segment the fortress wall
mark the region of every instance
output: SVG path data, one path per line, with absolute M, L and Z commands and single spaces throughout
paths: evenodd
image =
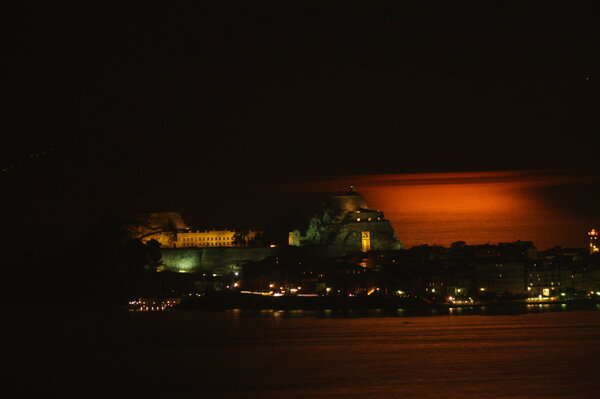
M 171 271 L 182 272 L 195 272 L 227 273 L 238 270 L 241 265 L 254 261 L 260 260 L 273 255 L 277 253 L 278 248 L 248 247 L 223 247 L 209 248 L 162 248 L 161 253 L 163 262 L 166 268 Z
M 333 209 L 339 211 L 352 212 L 360 208 L 368 209 L 367 205 L 362 196 L 358 195 L 350 195 L 346 196 L 334 196 L 330 199 L 330 203 Z
M 395 239 L 394 231 L 390 223 L 386 219 L 381 221 L 371 221 L 346 223 L 332 226 L 332 236 L 335 238 L 333 244 L 344 248 L 349 251 L 357 251 L 361 249 L 361 235 L 362 231 L 369 231 L 371 236 L 371 249 L 376 250 L 391 250 L 403 248 L 400 242 Z

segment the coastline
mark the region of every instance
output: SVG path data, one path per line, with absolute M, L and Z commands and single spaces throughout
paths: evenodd
M 204 310 L 213 311 L 236 310 L 311 310 L 315 311 L 336 310 L 383 310 L 390 311 L 405 310 L 413 312 L 438 312 L 450 314 L 457 310 L 471 309 L 475 312 L 516 311 L 529 311 L 536 308 L 551 307 L 562 309 L 600 310 L 600 302 L 590 299 L 565 300 L 561 301 L 542 301 L 531 303 L 520 300 L 480 302 L 465 304 L 430 303 L 418 297 L 354 296 L 356 297 L 336 296 L 302 297 L 292 296 L 275 297 L 233 293 L 215 293 L 183 300 L 173 310 Z

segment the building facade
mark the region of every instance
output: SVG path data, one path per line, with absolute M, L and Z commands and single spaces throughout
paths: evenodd
M 238 233 L 232 230 L 217 230 L 195 231 L 188 230 L 190 231 L 178 232 L 171 246 L 175 248 L 192 247 L 235 247 L 246 246 L 257 238 L 259 231 L 250 231 L 243 233 Z

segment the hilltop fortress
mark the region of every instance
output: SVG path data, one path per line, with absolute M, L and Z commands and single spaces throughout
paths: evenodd
M 389 220 L 385 219 L 383 212 L 369 209 L 363 197 L 351 187 L 350 191 L 342 195 L 334 196 L 329 200 L 311 220 L 306 235 L 307 244 L 318 245 L 326 245 L 331 246 L 341 252 L 379 250 L 394 250 L 402 248 L 402 244 L 397 238 Z
M 261 246 L 255 241 L 262 233 L 258 231 L 211 230 L 193 231 L 184 221 L 178 212 L 165 212 L 133 215 L 130 230 L 134 236 L 145 242 L 154 239 L 161 244 L 163 262 L 167 270 L 182 272 L 210 272 L 214 274 L 223 274 L 238 271 L 243 264 L 264 259 L 291 250 L 304 252 L 316 257 L 332 257 L 360 251 L 401 249 L 402 245 L 396 236 L 392 226 L 381 211 L 369 209 L 363 197 L 351 187 L 349 192 L 331 197 L 311 220 L 305 236 L 301 236 L 301 232 L 297 230 L 289 233 L 289 247 L 279 247 L 265 243 Z

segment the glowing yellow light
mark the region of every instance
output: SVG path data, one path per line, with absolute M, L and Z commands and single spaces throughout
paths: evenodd
M 486 288 L 482 287 L 478 290 L 482 291 L 482 292 L 486 290 Z

